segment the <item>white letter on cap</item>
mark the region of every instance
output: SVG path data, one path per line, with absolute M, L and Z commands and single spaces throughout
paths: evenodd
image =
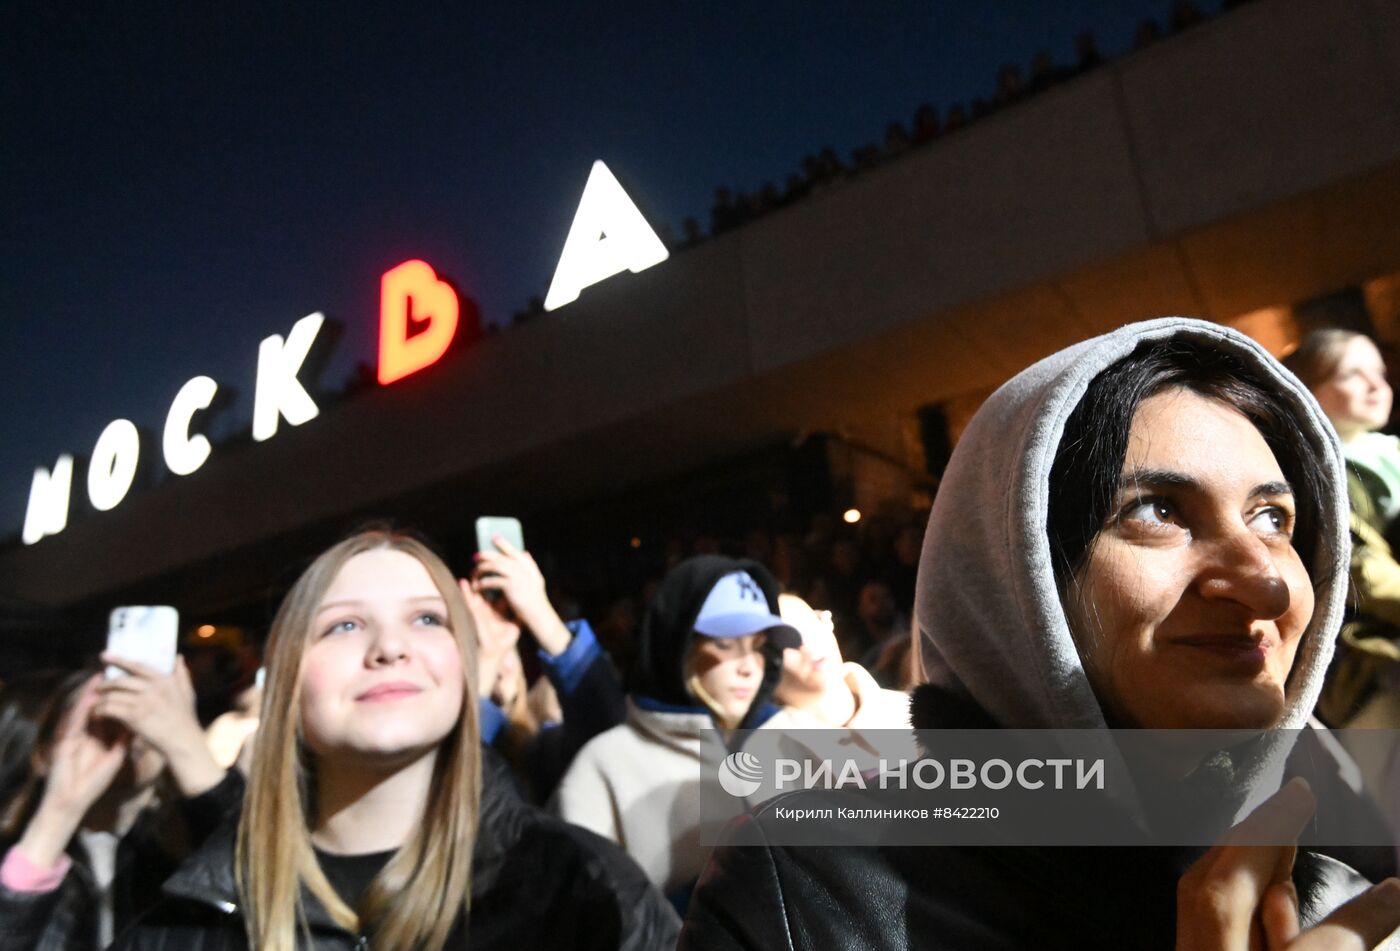
M 582 289 L 628 269 L 635 273 L 666 260 L 670 254 L 617 180 L 602 161 L 595 161 L 587 181 L 544 304 L 545 309 L 552 311 L 576 299 Z
M 189 436 L 190 421 L 195 412 L 206 408 L 210 405 L 217 391 L 217 383 L 209 376 L 196 376 L 183 385 L 172 402 L 164 427 L 162 444 L 164 459 L 169 470 L 178 475 L 187 475 L 197 470 L 211 454 L 211 444 L 204 435 Z
M 89 500 L 96 510 L 109 511 L 123 500 L 133 481 L 139 460 L 140 447 L 138 430 L 130 420 L 118 419 L 108 424 L 97 440 L 89 464 L 87 478 Z
M 253 415 L 252 436 L 257 441 L 265 441 L 276 434 L 280 417 L 285 417 L 294 427 L 317 417 L 319 409 L 296 377 L 324 321 L 324 315 L 318 312 L 300 319 L 293 327 L 284 344 L 283 337 L 275 334 L 266 338 L 260 343 Z
M 70 495 L 73 464 L 73 456 L 63 453 L 58 458 L 51 472 L 41 467 L 35 469 L 22 532 L 22 542 L 27 545 L 32 545 L 46 536 L 60 533 L 66 526 Z

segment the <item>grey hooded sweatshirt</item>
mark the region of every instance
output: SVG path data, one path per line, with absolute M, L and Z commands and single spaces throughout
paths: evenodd
M 1304 728 L 1319 693 L 1344 608 L 1348 552 L 1346 485 L 1338 440 L 1308 390 L 1250 338 L 1222 326 L 1192 319 L 1168 318 L 1133 324 L 1058 352 L 1017 375 L 990 397 L 964 431 L 939 489 L 922 552 L 916 598 L 916 649 L 926 683 L 915 690 L 912 717 L 915 728 L 970 727 L 1102 729 L 1108 726 L 1077 651 L 1057 589 L 1047 529 L 1049 478 L 1065 423 L 1096 375 L 1147 341 L 1186 337 L 1235 354 L 1276 386 L 1325 472 L 1314 564 L 1308 565 L 1317 601 L 1290 674 L 1283 728 Z M 681 948 L 1173 948 L 1176 880 L 1200 850 L 1128 848 L 820 848 L 771 846 L 756 821 L 735 828 L 736 847 L 717 849 L 692 903 Z M 1308 855 L 1302 897 L 1304 923 L 1313 921 L 1369 884 L 1350 868 L 1327 857 Z M 1231 810 L 1240 815 L 1278 788 L 1282 759 L 1265 741 L 1244 761 L 1234 763 Z M 778 797 L 763 807 L 776 810 L 789 797 Z
M 1308 390 L 1253 340 L 1227 327 L 1188 318 L 1166 318 L 1133 324 L 1062 350 L 1020 373 L 990 396 L 963 433 L 938 491 L 920 561 L 915 614 L 923 680 L 967 695 L 1002 728 L 1102 728 L 1107 725 L 1074 643 L 1056 585 L 1046 527 L 1049 508 L 1049 477 L 1066 421 L 1098 374 L 1148 341 L 1185 337 L 1234 353 L 1277 386 L 1327 473 L 1320 504 L 1319 547 L 1310 569 L 1317 602 L 1290 676 L 1284 729 L 1304 728 L 1316 703 L 1345 606 L 1349 544 L 1346 481 L 1338 438 Z

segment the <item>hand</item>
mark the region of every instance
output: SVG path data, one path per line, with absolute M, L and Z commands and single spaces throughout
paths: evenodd
M 1259 841 L 1296 840 L 1317 806 L 1307 782 L 1296 778 L 1267 800 L 1191 866 L 1177 883 L 1177 949 L 1183 951 L 1361 951 L 1375 947 L 1400 924 L 1400 880 L 1390 878 L 1346 903 L 1305 934 L 1300 932 L 1298 897 L 1291 878 L 1297 845 L 1252 845 Z
M 102 675 L 96 674 L 82 685 L 73 706 L 60 724 L 48 758 L 43 799 L 17 844 L 30 862 L 42 868 L 53 868 L 88 811 L 107 790 L 127 757 L 131 738 L 127 731 L 99 722 L 93 711 L 98 701 L 98 689 Z
M 523 624 L 531 630 L 542 649 L 554 657 L 568 649 L 572 636 L 547 598 L 545 580 L 532 556 L 527 552 L 516 549 L 499 534 L 492 539 L 499 552 L 479 552 L 473 579 L 478 591 L 498 591 L 503 595 Z
M 174 671 L 167 675 L 120 656 L 105 653 L 100 657 L 104 663 L 121 668 L 127 676 L 104 682 L 98 687 L 99 699 L 93 714 L 119 723 L 142 738 L 165 758 L 181 794 L 190 797 L 203 793 L 218 783 L 225 774 L 212 757 L 195 714 L 195 693 L 183 657 L 177 657 Z
M 475 627 L 478 647 L 477 660 L 478 697 L 491 697 L 504 659 L 509 652 L 515 650 L 520 634 L 520 625 L 502 616 L 482 595 L 473 581 L 461 580 L 459 584 Z

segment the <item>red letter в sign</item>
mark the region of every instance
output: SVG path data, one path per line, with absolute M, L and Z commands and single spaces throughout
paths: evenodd
M 445 353 L 457 329 L 459 313 L 459 303 L 455 291 L 438 277 L 430 265 L 420 260 L 409 260 L 384 273 L 381 284 L 381 317 L 378 380 L 382 385 L 391 383 L 431 365 Z M 409 336 L 410 319 L 420 322 L 427 321 L 427 327 Z

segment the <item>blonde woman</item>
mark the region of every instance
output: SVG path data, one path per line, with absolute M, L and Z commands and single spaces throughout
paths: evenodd
M 294 948 L 440 949 L 450 947 L 658 947 L 673 941 L 677 923 L 634 868 L 605 844 L 526 808 L 482 759 L 478 737 L 473 622 L 458 581 L 423 543 L 402 535 L 369 530 L 339 543 L 318 557 L 293 586 L 274 620 L 268 647 L 268 677 L 246 800 L 236 829 L 217 836 L 165 885 L 177 899 L 160 908 L 116 947 L 287 951 Z
M 715 555 L 697 555 L 679 564 L 666 577 L 650 605 L 640 634 L 626 721 L 592 740 L 582 749 L 561 782 L 554 802 L 561 816 L 620 844 L 682 910 L 709 851 L 701 842 L 700 777 L 703 735 L 709 730 L 753 729 L 778 710 L 769 701 L 781 671 L 781 650 L 800 643 L 800 635 L 779 616 L 777 583 L 762 564 Z
M 1341 439 L 1346 458 L 1352 541 L 1351 576 L 1356 605 L 1341 632 L 1338 658 L 1328 676 L 1318 712 L 1333 727 L 1392 728 L 1400 725 L 1400 612 L 1400 565 L 1394 547 L 1396 526 L 1400 524 L 1400 439 L 1378 432 L 1389 420 L 1393 402 L 1385 361 L 1375 343 L 1366 336 L 1346 329 L 1332 328 L 1311 332 L 1284 363 L 1310 388 Z

